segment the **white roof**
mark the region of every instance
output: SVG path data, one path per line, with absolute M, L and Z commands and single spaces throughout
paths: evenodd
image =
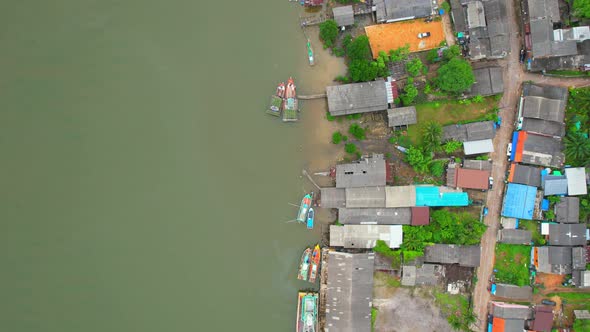
M 478 154 L 489 153 L 494 151 L 492 139 L 485 139 L 483 140 L 471 141 L 463 143 L 464 147 L 465 155 L 471 155 Z
M 544 235 L 549 235 L 549 223 L 541 223 L 541 234 Z
M 576 168 L 566 168 L 565 171 L 567 180 L 568 190 L 568 196 L 579 195 L 587 195 L 586 176 L 585 169 L 581 167 Z

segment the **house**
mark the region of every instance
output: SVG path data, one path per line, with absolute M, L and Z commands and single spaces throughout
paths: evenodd
M 403 240 L 403 232 L 402 225 L 370 225 L 365 224 L 361 225 L 342 225 L 344 226 L 334 225 L 330 225 L 330 246 L 335 247 L 370 249 L 375 247 L 377 240 L 382 240 L 386 242 L 390 248 L 399 248 Z
M 586 288 L 590 287 L 590 271 L 581 271 L 580 274 L 580 280 L 577 286 L 581 288 Z
M 345 188 L 346 202 L 346 208 L 382 208 L 386 207 L 386 194 L 385 187 L 361 187 L 359 188 Z
M 552 307 L 548 306 L 540 305 L 536 305 L 534 312 L 534 319 L 531 325 L 531 330 L 537 331 L 548 332 L 552 330 L 554 313 L 553 312 Z
M 502 216 L 521 219 L 533 220 L 533 213 L 535 209 L 535 204 L 537 191 L 536 187 L 513 183 L 508 183 L 506 193 L 504 197 L 502 212 Z
M 565 134 L 565 126 L 564 122 L 565 114 L 565 108 L 567 100 L 567 89 L 554 86 L 542 86 L 529 83 L 523 84 L 522 115 L 522 130 L 543 135 L 563 137 Z
M 411 207 L 416 206 L 416 190 L 415 186 L 409 185 L 411 186 L 391 186 L 385 187 L 386 195 L 386 207 L 390 208 L 401 207 Z
M 561 140 L 523 131 L 518 131 L 513 137 L 513 150 L 514 156 L 513 161 L 526 164 L 539 166 L 559 168 L 563 166 L 564 156 L 562 148 Z
M 482 140 L 463 142 L 464 152 L 465 155 L 473 155 L 489 153 L 494 152 L 493 144 L 492 139 L 486 139 Z
M 590 319 L 590 312 L 587 310 L 574 310 L 574 315 L 576 319 Z
M 585 247 L 573 247 L 572 250 L 572 269 L 577 270 L 585 270 L 587 262 L 588 262 L 587 251 Z
M 497 237 L 498 242 L 513 244 L 530 244 L 532 240 L 532 235 L 531 231 L 519 229 L 500 229 L 498 232 L 498 239 Z
M 342 224 L 368 224 L 391 225 L 409 225 L 412 220 L 412 210 L 408 207 L 404 207 L 402 208 L 342 208 L 338 209 L 338 221 Z
M 481 122 L 477 122 L 465 124 L 461 125 L 461 124 L 448 125 L 443 127 L 443 141 L 456 140 L 454 141 L 465 142 L 476 141 L 490 139 L 494 138 L 495 134 L 495 130 L 493 121 L 483 121 Z
M 386 183 L 387 163 L 382 154 L 375 154 L 368 158 L 364 158 L 359 161 L 351 163 L 336 165 L 336 188 L 372 187 L 373 186 L 385 186 Z
M 471 267 L 478 267 L 480 263 L 480 256 L 481 248 L 479 245 L 469 246 L 442 244 L 436 244 L 425 248 L 424 261 L 429 263 L 452 264 L 459 264 L 460 266 Z
M 342 208 L 346 207 L 346 194 L 344 188 L 331 188 L 327 187 L 325 188 L 321 188 L 320 193 L 320 201 L 319 205 L 323 208 Z
M 455 181 L 454 186 L 458 188 L 467 189 L 471 189 L 488 190 L 489 184 L 490 171 L 484 170 L 479 170 L 459 168 L 449 168 L 448 173 L 455 172 Z
M 491 323 L 490 321 L 491 328 L 488 328 L 488 331 L 495 332 L 520 332 L 524 331 L 524 320 L 518 319 L 509 319 L 499 318 L 493 317 Z
M 417 226 L 428 225 L 430 221 L 429 208 L 427 207 L 412 207 L 411 209 L 412 213 L 411 224 L 413 226 Z
M 385 0 L 373 0 L 373 6 L 375 7 L 376 15 L 376 21 L 382 23 L 387 23 L 424 17 L 434 15 L 436 9 L 431 1 L 427 0 L 411 0 L 407 1 Z
M 587 66 L 590 62 L 590 41 L 588 39 L 577 43 L 577 54 L 573 55 L 560 56 L 537 58 L 529 59 L 531 60 L 527 65 L 527 69 L 532 72 L 559 70 L 565 70 L 578 69 Z
M 406 126 L 417 123 L 417 117 L 416 110 L 414 106 L 407 106 L 409 107 L 404 107 L 389 109 L 387 110 L 388 120 L 389 127 L 393 127 L 394 128 L 399 127 Z
M 508 178 L 508 182 L 526 185 L 536 187 L 541 187 L 541 170 L 536 167 L 512 163 L 510 169 Z
M 429 285 L 436 285 L 441 280 L 444 275 L 444 268 L 442 265 L 432 264 L 424 264 L 420 266 L 404 265 L 402 269 L 402 277 L 401 284 L 404 286 Z
M 577 167 L 575 168 L 566 168 L 565 171 L 567 180 L 568 188 L 568 196 L 582 195 L 587 195 L 586 175 L 585 168 L 581 167 Z
M 354 13 L 352 4 L 347 6 L 336 7 L 332 8 L 332 10 L 334 19 L 339 27 L 341 27 L 350 26 L 354 24 Z
M 493 295 L 504 298 L 515 300 L 519 300 L 528 301 L 532 300 L 533 290 L 532 292 L 532 287 L 528 286 L 518 286 L 506 284 L 496 284 L 495 292 Z
M 575 197 L 561 197 L 559 202 L 555 204 L 555 209 L 556 221 L 560 223 L 579 223 L 579 198 Z
M 572 251 L 570 247 L 544 246 L 542 247 L 533 247 L 533 253 L 534 257 L 533 262 L 538 272 L 562 275 L 572 273 Z
M 543 180 L 542 185 L 544 196 L 559 195 L 563 195 L 567 194 L 568 190 L 568 184 L 567 180 L 565 176 L 557 175 L 546 175 Z
M 504 88 L 503 83 L 503 72 L 501 67 L 485 67 L 487 68 L 474 69 L 473 72 L 475 78 L 475 82 L 470 89 L 466 94 L 469 97 L 478 96 L 476 95 L 484 96 L 488 96 L 503 93 Z
M 333 116 L 380 111 L 384 111 L 388 109 L 388 104 L 386 86 L 384 79 L 380 79 L 375 81 L 369 82 L 356 83 L 333 86 L 326 87 L 329 113 Z
M 484 170 L 491 171 L 492 169 L 492 161 L 490 160 L 463 160 L 463 168 L 466 169 Z
M 426 186 L 416 186 L 415 190 L 416 206 L 440 207 L 445 206 L 467 206 L 469 203 L 469 198 L 467 193 L 455 190 L 445 187 L 441 187 L 425 185 Z
M 518 319 L 523 320 L 523 326 L 524 324 L 524 320 L 530 319 L 532 316 L 532 311 L 530 307 L 522 305 L 493 301 L 491 301 L 490 309 L 490 313 L 494 318 L 513 319 Z
M 585 224 L 549 224 L 549 245 L 554 246 L 581 246 L 586 244 L 586 228 Z
M 324 0 L 305 0 L 304 5 L 308 7 L 319 6 L 323 4 Z
M 374 253 L 344 253 L 333 251 L 329 251 L 327 259 L 329 273 L 327 277 L 326 298 L 325 332 L 338 332 L 342 331 L 347 332 L 371 332 L 371 315 L 373 280 Z

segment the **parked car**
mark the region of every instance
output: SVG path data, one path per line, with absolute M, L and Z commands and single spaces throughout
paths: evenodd
M 520 52 L 520 63 L 524 63 L 526 55 L 526 53 L 524 49 L 521 49 Z
M 519 117 L 516 127 L 517 130 L 521 130 L 522 129 L 523 121 L 523 117 Z
M 430 32 L 424 32 L 420 33 L 416 36 L 420 39 L 426 38 L 430 36 L 431 35 Z
M 556 302 L 549 300 L 545 299 L 540 302 L 545 305 L 555 306 L 556 304 Z
M 510 157 L 511 156 L 512 148 L 512 144 L 510 141 L 507 146 L 507 157 Z
M 490 176 L 489 179 L 489 189 L 491 190 L 493 187 L 493 177 Z

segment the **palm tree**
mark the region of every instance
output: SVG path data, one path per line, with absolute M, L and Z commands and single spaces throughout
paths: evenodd
M 566 161 L 573 166 L 584 166 L 589 163 L 590 159 L 590 140 L 581 134 L 579 133 L 571 133 L 566 136 L 564 140 L 565 146 L 565 151 Z
M 435 151 L 439 149 L 441 144 L 442 128 L 438 123 L 431 121 L 426 124 L 422 129 L 424 149 L 427 151 L 431 152 Z

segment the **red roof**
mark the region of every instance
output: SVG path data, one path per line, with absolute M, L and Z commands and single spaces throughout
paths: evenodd
M 475 189 L 479 189 L 483 190 L 488 189 L 490 172 L 486 170 L 466 169 L 462 168 L 458 168 L 456 175 L 456 185 L 458 188 Z
M 429 223 L 429 207 L 412 207 L 411 210 L 412 214 L 411 221 L 411 225 L 428 225 Z
M 321 5 L 324 1 L 322 0 L 305 0 L 305 5 L 308 6 L 317 6 Z
M 532 329 L 536 331 L 540 331 L 542 332 L 547 331 L 551 331 L 553 323 L 553 315 L 552 308 L 548 306 L 535 306 L 535 318 L 532 325 Z
M 501 318 L 494 317 L 493 319 L 493 323 L 492 332 L 504 332 L 505 330 L 505 320 Z

